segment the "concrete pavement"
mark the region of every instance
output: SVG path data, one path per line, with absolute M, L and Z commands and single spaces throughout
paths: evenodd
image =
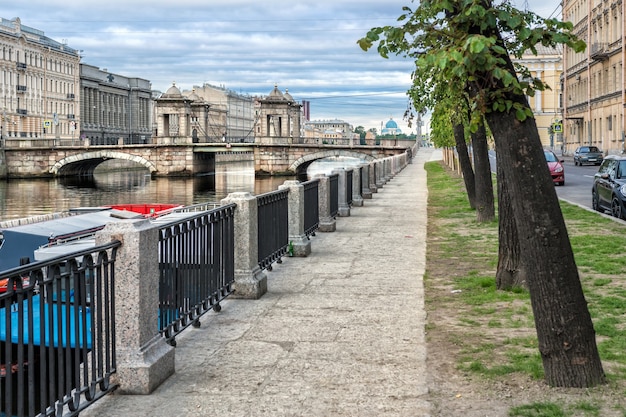
M 439 150 L 419 149 L 412 163 L 390 180 L 360 207 L 352 207 L 349 217 L 337 217 L 336 232 L 318 234 L 312 238 L 312 253 L 306 258 L 285 258 L 268 274 L 268 292 L 259 300 L 226 299 L 222 304 L 222 312 L 204 315 L 201 328 L 189 328 L 177 337 L 176 372 L 152 394 L 143 396 L 109 395 L 82 412 L 81 416 L 397 416 L 430 417 L 431 406 L 427 400 L 425 321 L 423 282 L 426 255 L 427 191 L 424 161 L 442 158 Z

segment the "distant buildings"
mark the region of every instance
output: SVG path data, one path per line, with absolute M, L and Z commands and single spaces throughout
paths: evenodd
M 329 120 L 315 120 L 306 122 L 304 128 L 304 139 L 309 141 L 314 140 L 320 143 L 346 143 L 359 144 L 359 135 L 354 133 L 354 129 L 352 125 L 342 120 L 336 119 Z

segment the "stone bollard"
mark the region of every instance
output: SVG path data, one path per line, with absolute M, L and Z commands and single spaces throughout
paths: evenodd
M 330 216 L 330 192 L 329 177 L 324 174 L 316 174 L 313 179 L 319 179 L 318 192 L 319 220 L 318 232 L 332 232 L 336 231 L 336 222 L 334 218 Z
M 234 216 L 234 227 L 235 231 L 234 241 L 235 245 L 234 262 L 235 271 L 234 276 L 234 292 L 231 297 L 238 298 L 257 299 L 267 292 L 267 277 L 258 264 L 258 209 L 256 197 L 248 192 L 238 192 L 230 194 L 220 201 L 222 205 L 233 203 L 237 205 Z
M 380 160 L 382 161 L 377 161 L 375 164 L 375 183 L 377 187 L 378 188 L 382 188 L 385 182 L 384 181 L 384 161 Z
M 363 198 L 361 195 L 361 175 L 362 167 L 354 167 L 353 170 L 352 181 L 353 179 L 352 190 L 353 193 L 352 198 L 352 205 L 356 207 L 357 206 L 363 206 Z
M 311 243 L 304 231 L 304 187 L 299 181 L 289 180 L 277 188 L 280 190 L 289 189 L 288 200 L 288 228 L 290 245 L 293 247 L 293 256 L 306 257 L 311 253 Z
M 361 193 L 363 199 L 372 199 L 372 192 L 370 188 L 370 168 L 371 164 L 365 163 L 360 165 L 361 169 Z
M 369 164 L 369 183 L 370 191 L 373 193 L 377 193 L 378 188 L 376 180 L 376 176 L 377 162 L 374 161 Z
M 159 286 L 160 275 L 158 261 L 159 242 L 158 229 L 147 220 L 128 220 L 108 224 L 96 236 L 96 245 L 105 244 L 117 239 L 123 242 L 116 255 L 115 268 L 116 373 L 112 376 L 119 387 L 116 392 L 123 394 L 149 394 L 175 372 L 175 357 L 174 350 L 158 332 Z
M 350 206 L 348 205 L 347 186 L 346 188 L 347 176 L 347 171 L 343 168 L 337 168 L 332 170 L 331 174 L 338 174 L 338 188 L 339 186 L 338 195 L 338 215 L 342 217 L 350 217 Z

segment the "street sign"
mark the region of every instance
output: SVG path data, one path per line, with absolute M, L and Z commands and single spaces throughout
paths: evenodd
M 46 128 L 50 128 L 52 123 L 50 120 L 44 120 L 43 123 L 43 127 Z
M 554 134 L 555 133 L 562 133 L 563 129 L 563 127 L 562 122 L 554 122 L 552 126 Z

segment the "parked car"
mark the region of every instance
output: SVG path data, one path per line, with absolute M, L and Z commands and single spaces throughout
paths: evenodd
M 589 164 L 600 165 L 603 160 L 603 153 L 598 147 L 594 146 L 579 146 L 575 151 L 573 157 L 575 166 Z
M 592 209 L 602 212 L 609 209 L 613 216 L 622 219 L 626 219 L 626 156 L 608 155 L 603 161 L 594 177 L 594 182 L 592 188 Z
M 544 149 L 544 153 L 552 178 L 553 182 L 557 185 L 564 185 L 565 181 L 565 175 L 564 168 L 563 164 L 564 160 L 558 158 L 556 154 L 552 151 L 548 149 Z

